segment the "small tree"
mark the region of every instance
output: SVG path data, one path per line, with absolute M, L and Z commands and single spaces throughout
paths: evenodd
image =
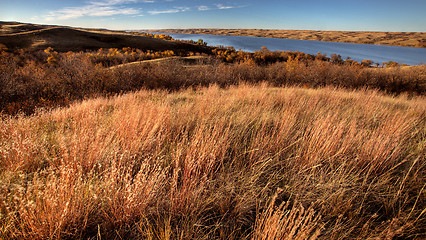
M 329 59 L 329 58 L 326 57 L 326 54 L 321 54 L 323 53 L 318 52 L 315 58 L 315 60 L 326 61 L 330 60 Z
M 49 63 L 47 64 L 53 65 L 57 65 L 57 58 L 58 54 L 57 52 L 52 49 L 54 48 L 48 47 L 48 48 L 43 51 L 49 56 L 47 56 L 47 60 L 45 60 Z
M 342 57 L 341 59 L 341 55 L 333 54 L 332 53 L 330 61 L 333 63 L 340 64 L 344 63 L 343 62 Z
M 363 59 L 361 62 L 362 65 L 368 67 L 369 67 L 374 63 L 370 60 Z
M 206 46 L 207 45 L 206 41 L 205 43 L 203 39 L 199 39 L 196 43 L 198 45 L 202 45 Z
M 352 59 L 348 58 L 346 59 L 345 59 L 344 63 L 346 64 L 353 65 L 357 63 L 357 62 Z
M 389 61 L 387 62 L 383 62 L 383 65 L 386 67 L 398 67 L 399 65 L 399 63 L 393 61 Z

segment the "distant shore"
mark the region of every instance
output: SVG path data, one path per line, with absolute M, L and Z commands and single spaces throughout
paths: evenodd
M 350 31 L 325 31 L 303 30 L 279 30 L 257 29 L 163 29 L 159 30 L 150 30 L 154 32 L 173 33 L 202 34 L 224 35 L 241 36 L 263 37 L 307 40 L 324 41 L 353 43 L 370 44 L 412 47 L 417 47 L 426 48 L 426 32 L 384 32 Z

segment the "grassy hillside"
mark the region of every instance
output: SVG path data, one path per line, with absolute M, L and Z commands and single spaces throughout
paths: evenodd
M 7 239 L 283 239 L 409 239 L 421 239 L 425 237 L 425 146 L 426 102 L 424 97 L 389 97 L 374 91 L 348 91 L 330 88 L 313 89 L 291 88 L 275 88 L 264 85 L 242 85 L 224 89 L 214 86 L 172 93 L 145 90 L 112 98 L 99 98 L 74 104 L 68 108 L 45 112 L 29 117 L 3 118 L 0 123 L 0 235 Z
M 9 49 L 22 49 L 43 50 L 50 46 L 57 51 L 64 51 L 96 50 L 100 48 L 120 48 L 127 47 L 138 48 L 144 50 L 150 50 L 161 51 L 166 50 L 183 51 L 206 52 L 208 48 L 190 44 L 169 41 L 130 34 L 124 32 L 90 29 L 77 29 L 69 27 L 47 26 L 42 25 L 22 24 L 4 22 L 1 24 L 0 39 L 0 44 L 4 45 Z

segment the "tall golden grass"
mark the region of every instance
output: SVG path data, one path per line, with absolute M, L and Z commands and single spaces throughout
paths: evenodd
M 403 95 L 394 98 L 372 90 L 345 90 L 334 88 L 307 89 L 294 87 L 278 88 L 266 85 L 241 85 L 221 88 L 216 85 L 170 93 L 163 90 L 145 90 L 109 98 L 98 98 L 75 103 L 66 108 L 40 112 L 31 116 L 3 117 L 0 121 L 0 235 L 2 239 L 397 239 L 420 239 L 425 237 L 426 216 L 425 173 L 426 102 L 424 97 Z

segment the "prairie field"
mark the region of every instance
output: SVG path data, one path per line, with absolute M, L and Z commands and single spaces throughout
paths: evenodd
M 169 42 L 192 45 L 185 49 L 151 50 L 128 47 L 66 52 L 49 47 L 43 50 L 3 48 L 0 54 L 0 239 L 299 239 L 424 239 L 426 226 L 426 148 L 426 66 L 402 66 L 388 61 L 382 67 L 374 66 L 371 61 L 342 60 L 340 56 L 311 55 L 298 52 L 273 52 L 265 48 L 253 53 L 238 51 L 232 48 L 205 48 L 200 52 L 194 43 Z
M 3 116 L 0 122 L 0 235 L 4 239 L 421 239 L 425 237 L 425 147 L 426 102 L 424 96 L 409 96 L 405 94 L 393 97 L 374 90 L 352 90 L 329 87 L 313 88 L 289 87 L 274 87 L 266 83 L 252 84 L 241 84 L 225 87 L 214 85 L 173 91 L 161 90 L 142 90 L 110 97 L 101 97 L 75 102 L 67 107 L 38 112 L 32 115 Z

